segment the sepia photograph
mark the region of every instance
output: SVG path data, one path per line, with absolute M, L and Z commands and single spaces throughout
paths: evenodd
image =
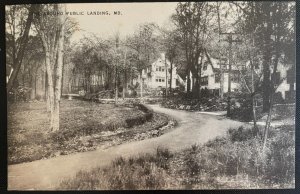
M 242 189 L 295 189 L 295 137 L 296 81 L 296 1 L 203 1 L 199 2 L 162 2 L 18 4 L 5 5 L 5 57 L 7 104 L 7 173 L 8 190 L 199 190 Z

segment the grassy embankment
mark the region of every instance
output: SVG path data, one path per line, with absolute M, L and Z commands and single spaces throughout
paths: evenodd
M 34 102 L 9 104 L 8 109 L 8 163 L 10 164 L 26 162 L 79 152 L 93 150 L 99 147 L 104 148 L 121 143 L 148 138 L 154 135 L 159 135 L 156 129 L 169 123 L 169 118 L 164 115 L 153 113 L 149 114 L 139 108 L 133 107 L 128 107 L 120 105 L 116 106 L 112 104 L 103 104 L 74 100 L 72 101 L 62 100 L 60 118 L 60 126 L 61 130 L 57 132 L 49 132 L 49 115 L 46 111 L 46 104 L 43 102 Z

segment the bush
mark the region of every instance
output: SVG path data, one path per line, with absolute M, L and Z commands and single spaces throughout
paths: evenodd
M 172 97 L 164 100 L 161 104 L 163 107 L 175 109 L 181 109 L 199 111 L 221 111 L 226 109 L 226 103 L 221 100 L 217 97 L 209 97 L 211 98 L 202 97 L 199 99 L 191 99 L 183 95 L 180 96 Z
M 139 125 L 145 123 L 147 121 L 151 120 L 153 117 L 153 110 L 142 104 L 134 104 L 134 106 L 145 113 L 144 115 L 139 116 L 131 118 L 126 119 L 125 122 L 126 120 L 127 127 L 129 127 L 129 128 L 135 125 Z
M 262 140 L 253 133 L 254 129 L 239 127 L 241 128 L 229 130 L 227 137 L 223 138 L 218 138 L 208 143 L 201 147 L 189 149 L 185 159 L 186 168 L 189 173 L 194 176 L 203 176 L 203 174 L 207 173 L 211 176 L 216 177 L 230 176 L 244 174 L 251 176 L 255 180 L 260 180 L 262 184 L 270 185 L 275 184 L 291 184 L 294 178 L 294 171 L 295 163 L 294 165 L 295 149 L 294 134 L 293 130 L 279 129 L 279 131 L 272 131 L 270 134 L 267 145 L 264 152 L 262 152 Z
M 28 95 L 31 89 L 31 88 L 24 86 L 19 86 L 16 88 L 12 88 L 12 89 L 8 94 L 8 101 L 13 102 L 24 101 L 25 103 L 28 99 Z
M 229 129 L 228 132 L 229 137 L 231 142 L 236 142 L 236 141 L 240 142 L 242 141 L 246 141 L 250 139 L 252 139 L 258 134 L 256 129 L 252 127 L 250 128 L 246 128 L 242 126 L 237 129 Z

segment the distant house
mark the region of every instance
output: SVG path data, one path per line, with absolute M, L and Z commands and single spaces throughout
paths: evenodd
M 221 59 L 213 58 L 208 52 L 203 56 L 199 57 L 199 63 L 202 61 L 201 77 L 200 80 L 201 85 L 200 87 L 202 90 L 207 89 L 211 94 L 216 95 L 220 95 L 221 81 L 221 76 L 223 76 L 223 92 L 226 93 L 228 92 L 228 79 L 229 67 L 227 59 Z M 295 64 L 289 64 L 283 63 L 282 56 L 278 63 L 277 72 L 275 78 L 275 83 L 276 91 L 275 98 L 293 102 L 295 99 L 296 82 L 295 75 Z M 240 65 L 233 64 L 231 72 L 231 91 L 239 91 L 241 84 L 244 84 L 240 73 L 246 70 L 250 70 L 250 61 Z M 261 60 L 255 68 L 256 74 L 262 74 L 262 62 Z M 193 78 L 192 73 L 190 73 L 191 87 L 192 88 L 195 81 Z M 185 80 L 185 88 L 187 88 L 187 83 Z M 271 73 L 274 70 L 270 67 Z
M 202 63 L 200 82 L 200 89 L 203 90 L 208 90 L 210 94 L 217 95 L 221 94 L 220 93 L 220 89 L 223 88 L 223 92 L 226 93 L 228 92 L 228 78 L 229 66 L 227 61 L 226 60 L 222 60 L 211 57 L 207 52 L 206 54 L 200 57 L 199 58 L 198 63 Z M 237 91 L 239 90 L 240 78 L 239 68 L 241 68 L 242 67 L 232 65 L 231 74 L 231 91 Z M 191 88 L 193 88 L 193 84 L 196 80 L 193 77 L 191 72 L 190 74 Z M 224 79 L 222 86 L 221 85 L 221 81 L 223 75 L 223 81 Z M 185 84 L 187 88 L 187 83 L 185 83 Z
M 293 102 L 295 101 L 296 83 L 296 73 L 295 64 L 287 63 L 283 61 L 284 56 L 282 56 L 279 61 L 277 67 L 277 71 L 275 75 L 275 89 L 276 87 L 275 95 L 275 99 L 278 99 L 277 100 L 281 99 L 288 102 Z M 255 70 L 257 74 L 261 74 L 263 69 L 263 64 L 261 60 L 256 67 Z M 250 62 L 246 62 L 246 68 L 250 69 Z M 273 69 L 271 66 L 270 69 L 271 74 L 273 73 Z
M 166 81 L 168 89 L 170 87 L 170 83 L 171 75 L 172 74 L 172 83 L 171 88 L 174 88 L 179 87 L 180 84 L 184 84 L 184 82 L 181 77 L 177 74 L 177 69 L 173 63 L 172 73 L 171 70 L 171 65 L 169 60 L 165 59 L 165 55 L 161 54 L 159 58 L 152 63 L 151 65 L 144 69 L 143 69 L 142 73 L 143 85 L 147 88 L 151 89 L 164 88 L 166 87 Z

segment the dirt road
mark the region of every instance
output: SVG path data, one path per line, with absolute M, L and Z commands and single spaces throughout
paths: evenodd
M 120 156 L 127 157 L 140 154 L 138 153 L 150 153 L 155 151 L 158 146 L 165 147 L 173 151 L 178 151 L 191 146 L 196 143 L 201 144 L 218 136 L 224 135 L 229 128 L 241 126 L 243 123 L 222 118 L 217 116 L 211 115 L 198 114 L 191 112 L 162 108 L 154 104 L 152 107 L 154 111 L 167 114 L 175 118 L 178 122 L 178 126 L 168 133 L 158 137 L 135 142 L 132 142 L 109 148 L 105 150 L 97 150 L 89 152 L 80 153 L 53 158 L 45 160 L 41 160 L 32 162 L 13 165 L 8 165 L 8 190 L 48 190 L 55 189 L 55 187 L 62 179 L 73 176 L 80 170 L 88 170 L 94 167 L 109 165 L 111 161 Z

